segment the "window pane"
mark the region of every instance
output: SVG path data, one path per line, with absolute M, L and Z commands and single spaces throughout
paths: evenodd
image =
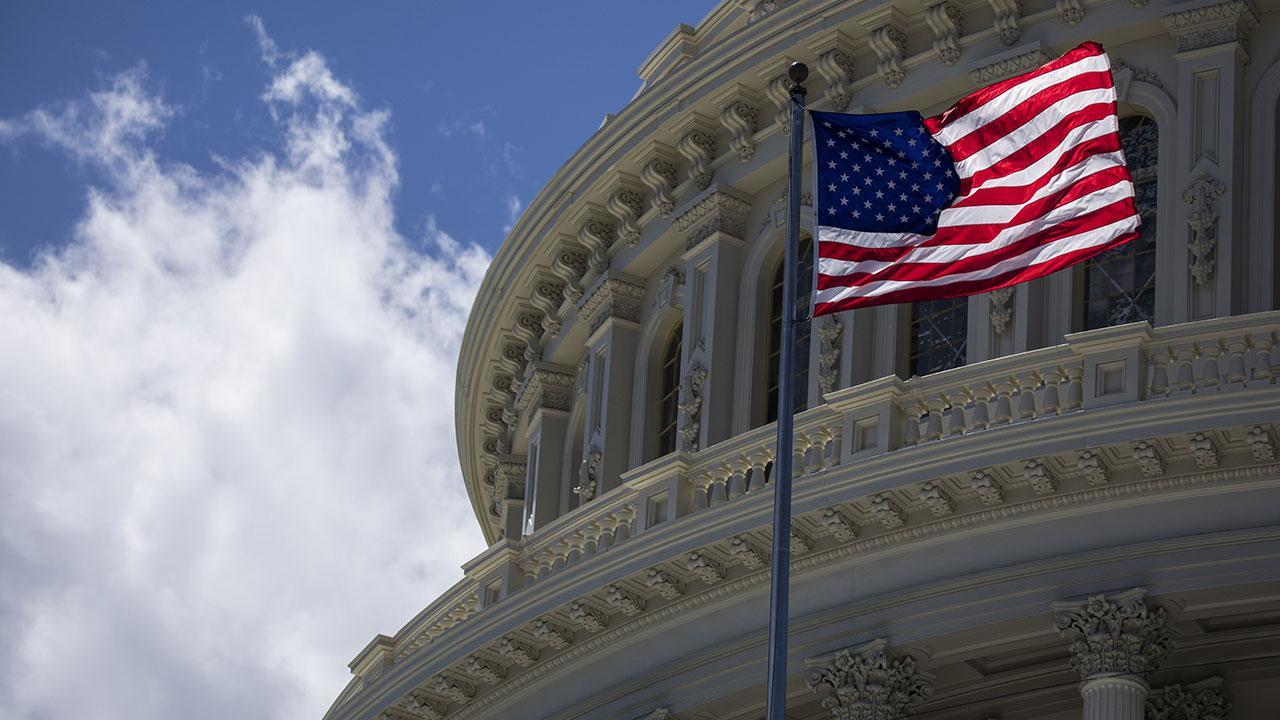
M 676 436 L 678 417 L 680 360 L 682 349 L 682 325 L 677 325 L 672 332 L 664 351 L 660 376 L 661 382 L 659 400 L 658 423 L 658 456 L 665 455 L 676 450 Z
M 766 423 L 776 421 L 779 385 L 778 380 L 780 357 L 780 344 L 783 290 L 783 265 L 780 261 L 774 275 L 770 298 L 769 351 L 767 362 Z M 806 319 L 795 324 L 794 330 L 795 366 L 793 374 L 795 413 L 807 410 L 810 330 L 811 322 L 804 311 Z M 810 238 L 801 238 L 798 250 L 798 281 L 795 295 L 797 308 L 804 309 L 809 308 L 813 269 L 813 245 Z
M 1128 167 L 1135 186 L 1135 201 L 1141 220 L 1140 236 L 1135 240 L 1096 256 L 1085 263 L 1083 310 L 1084 326 L 1086 330 L 1145 320 L 1154 323 L 1157 175 L 1158 130 L 1154 120 L 1140 116 L 1130 116 L 1120 119 L 1120 133 Z
M 912 304 L 910 370 L 913 375 L 925 375 L 960 366 L 965 364 L 967 341 L 967 323 L 968 307 L 967 298 L 952 298 L 917 302 Z

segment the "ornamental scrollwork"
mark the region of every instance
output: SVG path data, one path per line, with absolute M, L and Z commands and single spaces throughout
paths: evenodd
M 1213 275 L 1215 264 L 1214 258 L 1217 239 L 1217 229 L 1218 217 L 1217 204 L 1227 190 L 1222 183 L 1207 173 L 1201 172 L 1182 194 L 1183 201 L 1191 208 L 1187 216 L 1187 220 L 1191 234 L 1188 244 L 1188 250 L 1191 256 L 1190 272 L 1197 285 L 1205 285 Z
M 932 695 L 932 677 L 918 670 L 914 658 L 909 656 L 898 659 L 891 657 L 886 640 L 878 639 L 861 648 L 840 650 L 828 663 L 811 671 L 808 681 L 810 688 L 825 695 L 822 702 L 833 720 L 896 720 L 913 715 Z
M 1166 626 L 1166 611 L 1162 608 L 1151 608 L 1144 602 L 1145 590 L 1137 588 L 1116 596 L 1095 595 L 1082 602 L 1068 603 L 1055 603 L 1055 629 L 1070 642 L 1071 666 L 1085 679 L 1108 674 L 1144 677 L 1156 670 L 1175 646 L 1173 632 Z
M 688 452 L 698 452 L 700 441 L 701 410 L 703 401 L 702 394 L 704 384 L 707 377 L 707 369 L 699 363 L 695 362 L 681 384 L 679 408 L 684 419 L 680 432 L 682 443 L 682 449 Z

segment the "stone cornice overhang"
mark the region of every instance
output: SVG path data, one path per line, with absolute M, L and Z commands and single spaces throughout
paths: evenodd
M 483 383 L 489 360 L 501 348 L 501 323 L 513 301 L 522 300 L 522 283 L 538 264 L 539 254 L 554 244 L 557 227 L 589 200 L 597 202 L 609 172 L 633 153 L 639 140 L 658 134 L 679 118 L 707 105 L 712 96 L 736 80 L 763 88 L 762 69 L 788 55 L 812 61 L 814 52 L 804 43 L 818 33 L 839 28 L 854 42 L 856 76 L 848 82 L 852 92 L 888 93 L 877 110 L 933 106 L 975 86 L 969 73 L 985 60 L 967 55 L 950 68 L 937 63 L 937 51 L 915 40 L 934 37 L 919 4 L 902 0 L 874 3 L 853 3 L 835 0 L 821 3 L 789 3 L 751 25 L 708 38 L 714 41 L 683 65 L 661 76 L 606 122 L 562 165 L 528 206 L 487 270 L 466 326 L 458 363 L 455 421 L 459 455 L 469 497 L 488 544 L 497 540 L 497 528 L 486 518 L 485 499 L 477 467 Z M 1117 10 L 1125 12 L 1125 22 L 1098 26 L 1087 21 L 1076 27 L 1057 25 L 1051 34 L 1055 51 L 1087 39 L 1131 41 L 1165 34 L 1161 9 L 1153 4 L 1137 10 L 1117 1 Z M 867 19 L 886 14 L 902 24 L 909 40 L 908 49 L 924 48 L 901 57 L 899 64 L 908 72 L 902 86 L 887 92 L 876 69 L 878 57 L 869 49 Z M 1007 54 L 991 24 L 982 24 L 955 38 L 960 48 L 977 48 L 989 57 Z M 734 2 L 727 0 L 711 11 L 695 31 L 700 35 L 713 23 L 724 23 Z M 1050 7 L 1019 19 L 1023 29 L 1047 22 L 1060 23 L 1056 9 Z M 963 9 L 987 14 L 990 6 L 978 0 L 954 3 Z M 756 142 L 777 132 L 777 124 L 764 120 L 754 137 Z M 712 169 L 736 168 L 729 151 L 715 158 Z M 811 80 L 811 106 L 823 107 L 817 77 Z M 911 70 L 932 62 L 927 78 Z M 786 170 L 776 163 L 771 166 L 780 178 Z M 756 161 L 748 170 L 758 171 L 767 164 Z
M 1160 437 L 1184 438 L 1195 431 L 1273 422 L 1280 402 L 1280 387 L 1270 385 L 1239 392 L 1202 394 L 1105 407 L 980 431 L 896 451 L 800 478 L 795 485 L 796 518 L 936 476 L 961 474 L 986 467 L 1086 448 L 1115 446 Z M 557 572 L 549 581 L 538 581 L 457 628 L 438 637 L 427 651 L 413 653 L 336 711 L 331 717 L 368 717 L 477 650 L 541 616 L 657 564 L 768 524 L 771 507 L 770 492 L 744 496 L 644 533 L 641 537 Z M 868 553 L 899 552 L 920 543 L 933 544 L 957 533 L 989 532 L 1016 524 L 1147 502 L 1151 495 L 1218 493 L 1277 481 L 1276 466 L 1237 462 L 1209 472 L 1170 473 L 1156 478 L 1117 478 L 1111 484 L 1018 501 L 877 533 L 795 558 L 796 575 L 822 571 L 836 561 L 869 558 Z M 527 683 L 607 645 L 606 639 L 655 621 L 647 613 L 613 626 L 506 682 Z M 706 600 L 767 582 L 767 570 L 735 577 L 654 611 L 668 617 L 668 607 L 686 606 L 696 596 Z M 489 692 L 449 715 L 461 718 L 481 714 L 494 694 Z M 402 641 L 413 634 L 413 622 L 396 636 Z

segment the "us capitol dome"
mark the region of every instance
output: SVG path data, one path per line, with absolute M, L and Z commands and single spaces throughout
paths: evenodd
M 391 636 L 378 635 L 351 662 L 353 677 L 325 717 L 334 720 L 758 720 L 764 713 L 776 396 L 781 382 L 795 382 L 797 397 L 788 718 L 796 720 L 1139 720 L 1275 719 L 1280 705 L 1280 284 L 1277 269 L 1277 102 L 1280 97 L 1280 3 L 1248 0 L 866 0 L 724 0 L 695 27 L 679 24 L 640 66 L 641 89 L 553 175 L 496 254 L 469 319 L 458 367 L 455 417 L 462 473 L 487 549 L 464 566 L 465 577 Z M 788 127 L 786 69 L 795 60 L 810 65 L 809 107 L 842 112 L 940 111 L 974 88 L 1026 71 L 1089 39 L 1108 48 L 1119 100 L 1121 134 L 1142 220 L 1141 238 L 1048 278 L 969 298 L 859 309 L 800 325 L 795 377 L 777 377 Z M 811 208 L 804 208 L 802 278 L 812 264 Z

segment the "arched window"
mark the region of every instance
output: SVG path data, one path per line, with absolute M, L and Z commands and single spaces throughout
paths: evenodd
M 670 335 L 663 353 L 660 371 L 660 390 L 657 418 L 658 457 L 674 451 L 676 447 L 682 341 L 683 325 L 678 323 Z
M 770 297 L 769 336 L 769 351 L 767 369 L 766 422 L 776 422 L 779 386 L 779 366 L 781 354 L 781 332 L 784 274 L 784 263 L 780 261 L 774 275 Z M 795 342 L 793 382 L 796 413 L 807 409 L 810 332 L 810 319 L 795 324 L 794 338 Z M 801 237 L 798 249 L 798 280 L 795 297 L 798 309 L 809 307 L 813 269 L 813 244 L 809 237 Z
M 1120 119 L 1119 128 L 1127 165 L 1134 183 L 1136 206 L 1141 218 L 1140 237 L 1090 259 L 1083 266 L 1083 329 L 1087 330 L 1144 320 L 1154 322 L 1158 146 L 1158 129 L 1154 120 L 1145 116 L 1133 115 Z
M 911 306 L 909 367 L 911 375 L 925 375 L 961 366 L 966 363 L 968 303 L 966 297 L 914 302 Z

